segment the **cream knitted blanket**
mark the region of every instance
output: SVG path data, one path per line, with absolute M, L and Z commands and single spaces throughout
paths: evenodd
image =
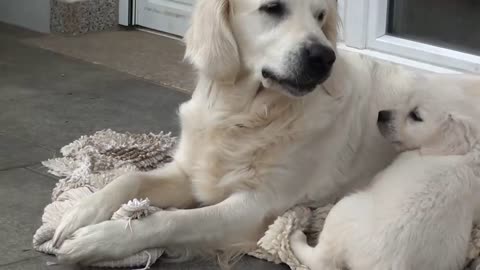
M 128 133 L 122 134 L 106 129 L 91 136 L 85 136 L 61 149 L 63 157 L 49 160 L 42 164 L 48 168 L 50 173 L 61 178 L 54 189 L 52 195 L 52 203 L 46 207 L 42 218 L 43 225 L 36 232 L 33 239 L 33 245 L 36 250 L 45 253 L 55 255 L 56 251 L 52 246 L 51 240 L 63 214 L 69 210 L 76 202 L 100 189 L 117 177 L 128 172 L 137 171 L 146 171 L 160 167 L 171 159 L 171 152 L 177 140 L 169 134 L 132 134 Z M 249 255 L 276 263 L 286 263 L 294 270 L 307 270 L 307 267 L 300 264 L 291 251 L 288 240 L 290 233 L 298 229 L 306 230 L 312 235 L 316 235 L 320 232 L 331 205 L 311 210 L 304 207 L 297 207 L 287 212 L 273 223 L 260 241 L 256 250 L 251 251 Z M 147 269 L 169 251 L 162 248 L 146 250 L 123 260 L 98 263 L 94 266 L 113 268 L 118 267 L 143 267 Z M 161 209 L 150 206 L 148 199 L 143 200 L 133 200 L 126 204 L 113 215 L 112 219 L 139 219 Z M 473 231 L 470 250 L 465 263 L 474 269 L 472 261 L 480 255 L 480 228 L 476 227 Z

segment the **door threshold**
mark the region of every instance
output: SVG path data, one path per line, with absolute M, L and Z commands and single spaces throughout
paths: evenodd
M 136 29 L 140 31 L 148 33 L 165 37 L 176 40 L 181 41 L 183 41 L 183 37 L 169 33 L 156 30 L 139 26 L 136 26 Z

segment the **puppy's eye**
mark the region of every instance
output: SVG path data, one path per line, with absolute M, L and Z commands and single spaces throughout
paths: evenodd
M 278 1 L 274 1 L 265 4 L 260 7 L 260 11 L 272 16 L 279 17 L 283 16 L 286 12 L 286 9 L 284 4 Z
M 326 13 L 325 11 L 322 11 L 316 15 L 316 19 L 320 22 L 321 22 L 325 19 Z
M 416 122 L 423 122 L 423 118 L 420 115 L 417 108 L 415 109 L 409 113 L 409 118 Z

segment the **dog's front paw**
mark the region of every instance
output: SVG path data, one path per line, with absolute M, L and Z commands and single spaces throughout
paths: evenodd
M 91 265 L 98 262 L 123 258 L 133 254 L 137 251 L 135 247 L 135 240 L 131 231 L 126 229 L 127 221 L 121 220 L 116 220 L 112 221 L 108 221 L 82 228 L 76 231 L 71 237 L 66 239 L 58 250 L 57 256 L 60 263 L 65 264 L 74 264 Z
M 53 246 L 59 248 L 57 247 L 61 246 L 65 239 L 71 236 L 74 232 L 83 227 L 101 222 L 110 219 L 112 214 L 111 211 L 106 210 L 105 207 L 96 202 L 97 200 L 93 196 L 87 198 L 83 200 L 66 213 L 62 218 L 60 223 L 55 232 L 53 239 Z

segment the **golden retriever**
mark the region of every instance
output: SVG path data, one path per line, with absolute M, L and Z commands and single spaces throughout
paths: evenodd
M 198 83 L 191 100 L 180 106 L 181 138 L 172 162 L 163 168 L 146 173 L 135 173 L 118 178 L 102 190 L 80 203 L 63 218 L 54 236 L 55 246 L 59 248 L 61 262 L 87 264 L 104 260 L 121 258 L 151 247 L 186 247 L 201 250 L 239 251 L 253 247 L 271 220 L 296 204 L 322 204 L 342 197 L 346 192 L 366 184 L 395 157 L 395 150 L 375 129 L 378 110 L 393 106 L 397 95 L 431 78 L 388 65 L 375 63 L 358 56 L 340 53 L 336 49 L 338 19 L 335 0 L 198 0 L 186 39 L 186 56 L 198 70 Z M 174 211 L 163 211 L 132 223 L 133 231 L 125 230 L 124 221 L 107 221 L 121 205 L 132 198 L 147 198 L 157 207 L 181 209 Z M 457 84 L 466 79 L 448 78 L 446 84 Z

